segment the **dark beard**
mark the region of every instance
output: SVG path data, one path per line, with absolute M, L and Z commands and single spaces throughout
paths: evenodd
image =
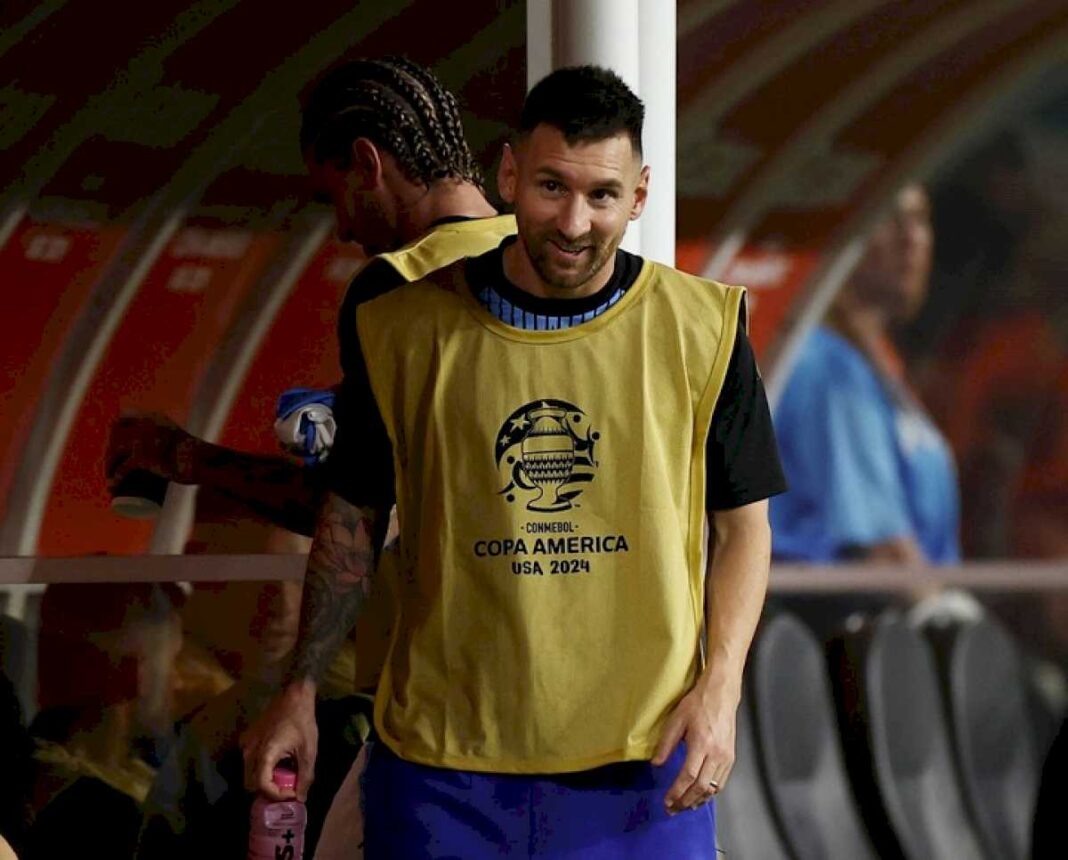
M 577 276 L 579 280 L 570 279 L 562 281 L 555 277 L 550 271 L 546 261 L 547 254 L 541 253 L 534 255 L 528 254 L 532 264 L 541 279 L 552 288 L 563 290 L 577 290 L 586 284 L 601 271 L 614 254 L 616 244 L 609 243 L 604 245 L 593 245 L 594 255 L 593 262 L 586 270 Z M 543 248 L 552 240 L 547 240 L 539 247 Z

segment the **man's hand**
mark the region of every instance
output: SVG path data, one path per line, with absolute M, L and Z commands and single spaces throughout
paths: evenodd
M 744 663 L 765 598 L 769 569 L 771 540 L 766 499 L 728 510 L 711 511 L 712 541 L 708 555 L 705 622 L 707 631 L 705 667 L 693 689 L 680 702 L 668 719 L 653 765 L 663 765 L 680 741 L 686 741 L 687 753 L 684 766 L 664 799 L 669 814 L 696 807 L 724 788 L 735 759 L 736 710 L 740 701 Z
M 305 801 L 313 779 L 318 735 L 315 719 L 315 686 L 307 681 L 290 684 L 272 701 L 265 712 L 240 738 L 245 761 L 245 788 L 274 800 L 297 799 Z M 285 758 L 295 759 L 297 766 L 297 791 L 279 789 L 272 780 L 272 773 L 277 764 Z
M 680 741 L 686 741 L 686 756 L 683 766 L 665 797 L 665 806 L 669 814 L 697 808 L 723 789 L 734 763 L 737 697 L 723 692 L 706 677 L 702 676 L 695 688 L 681 700 L 669 718 L 652 763 L 660 767 L 668 760 Z
M 121 417 L 111 426 L 105 461 L 109 489 L 113 489 L 132 471 L 146 471 L 177 483 L 191 483 L 189 449 L 198 441 L 167 417 L 159 414 L 131 413 Z

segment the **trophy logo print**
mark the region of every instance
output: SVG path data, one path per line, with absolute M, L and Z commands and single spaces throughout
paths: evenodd
M 548 399 L 526 404 L 513 412 L 500 428 L 496 443 L 496 457 L 504 486 L 499 492 L 514 503 L 520 495 L 527 496 L 526 509 L 533 512 L 556 513 L 572 509 L 585 484 L 593 480 L 597 463 L 594 457 L 594 447 L 600 436 L 590 425 L 589 419 L 581 409 L 566 401 Z

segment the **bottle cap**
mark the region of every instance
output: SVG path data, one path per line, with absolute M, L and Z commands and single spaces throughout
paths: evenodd
M 283 789 L 295 789 L 297 782 L 297 773 L 289 768 L 281 766 L 276 766 L 273 771 L 272 776 L 272 780 L 277 787 Z
M 127 475 L 114 490 L 111 503 L 112 510 L 119 515 L 132 518 L 147 518 L 157 516 L 160 512 L 167 491 L 168 483 L 166 479 L 151 473 L 137 470 Z

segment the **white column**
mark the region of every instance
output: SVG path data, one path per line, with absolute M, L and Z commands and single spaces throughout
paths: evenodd
M 593 64 L 611 68 L 636 92 L 640 91 L 639 54 L 639 0 L 552 0 L 552 68 L 583 64 Z
M 641 220 L 629 226 L 623 248 L 669 264 L 674 262 L 675 228 L 675 156 L 676 22 L 675 3 L 662 0 L 527 0 L 527 36 L 528 88 L 557 67 L 590 63 L 612 69 L 645 101 L 646 111 L 643 144 L 646 162 L 651 168 L 650 199 Z
M 638 90 L 646 109 L 643 137 L 644 157 L 651 170 L 649 199 L 641 219 L 641 252 L 644 257 L 673 266 L 675 262 L 676 234 L 676 96 L 677 73 L 676 52 L 676 3 L 662 0 L 640 0 L 638 23 L 640 66 L 640 85 Z
M 526 8 L 527 22 L 527 87 L 528 91 L 539 81 L 553 70 L 553 0 L 527 0 Z

